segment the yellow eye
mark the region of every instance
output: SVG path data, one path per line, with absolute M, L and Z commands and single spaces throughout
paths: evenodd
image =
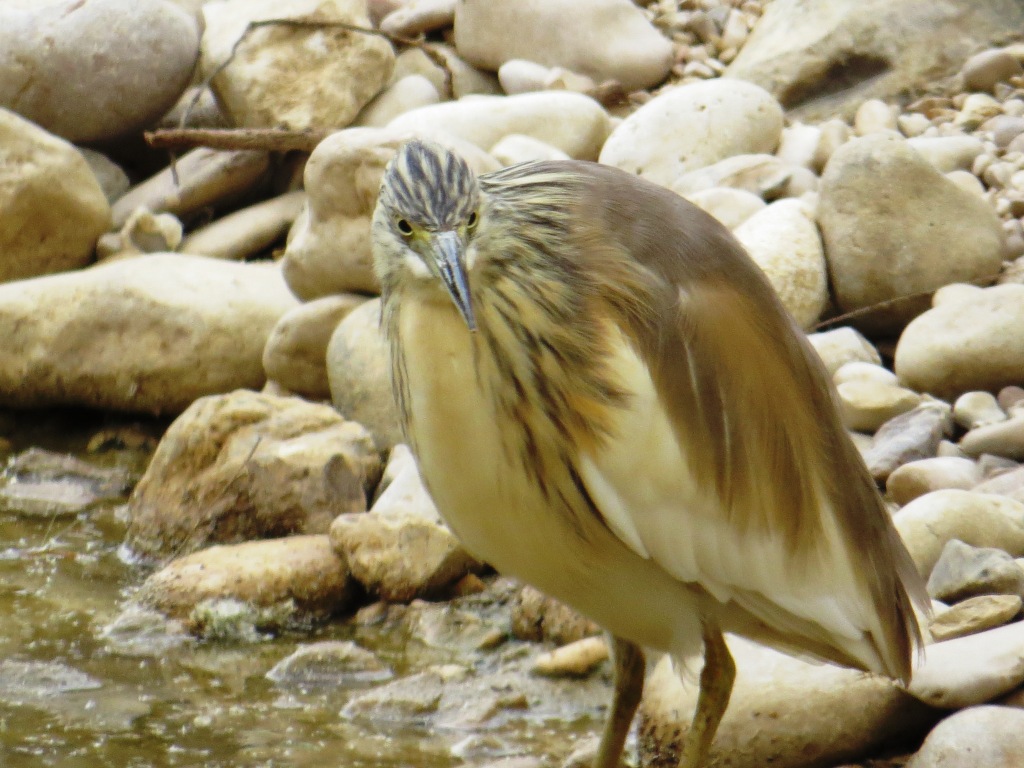
M 396 223 L 397 228 L 402 235 L 407 237 L 413 235 L 413 229 L 410 223 L 405 219 L 399 219 Z
M 477 212 L 473 211 L 469 216 L 467 220 L 467 227 L 471 229 L 476 227 L 479 218 Z

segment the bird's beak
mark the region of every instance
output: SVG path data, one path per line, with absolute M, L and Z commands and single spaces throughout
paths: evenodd
M 452 230 L 434 234 L 431 238 L 431 246 L 439 269 L 440 275 L 453 301 L 466 323 L 470 331 L 476 331 L 476 325 L 463 258 L 465 248 L 458 234 Z

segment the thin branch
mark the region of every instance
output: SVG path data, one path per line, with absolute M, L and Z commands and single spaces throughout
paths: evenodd
M 283 129 L 258 129 L 254 128 L 226 129 L 180 128 L 145 132 L 144 137 L 148 144 L 154 148 L 189 149 L 200 146 L 220 150 L 258 150 L 272 152 L 287 152 L 291 151 L 312 152 L 316 145 L 330 134 L 330 131 L 316 130 L 294 131 Z

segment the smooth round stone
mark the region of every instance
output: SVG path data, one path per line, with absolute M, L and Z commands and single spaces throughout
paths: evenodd
M 997 401 L 1001 408 L 1008 410 L 1013 407 L 1024 401 L 1024 387 L 1014 385 L 1010 385 L 1000 389 L 997 396 Z
M 399 79 L 380 93 L 363 108 L 353 121 L 353 126 L 383 127 L 400 115 L 417 108 L 439 103 L 441 99 L 438 91 L 428 78 L 414 74 Z
M 986 189 L 983 183 L 974 174 L 967 170 L 955 170 L 945 174 L 945 177 L 959 188 L 968 193 L 981 197 L 985 195 Z
M 823 249 L 817 227 L 805 206 L 797 200 L 787 199 L 772 203 L 746 220 L 734 230 L 734 234 L 754 261 L 766 274 L 783 303 L 801 327 L 809 328 L 817 321 L 828 299 L 828 284 Z
M 948 173 L 957 170 L 970 170 L 976 158 L 984 152 L 984 144 L 979 138 L 972 136 L 961 136 L 952 136 L 919 137 L 907 139 L 907 144 L 942 173 Z
M 951 715 L 934 728 L 917 752 L 906 765 L 906 768 L 1009 768 L 1016 765 L 1024 751 L 1024 709 L 990 705 L 970 708 Z
M 881 365 L 881 358 L 877 350 L 870 341 L 856 330 L 847 326 L 828 331 L 809 334 L 807 338 L 823 361 L 829 374 L 833 375 L 846 363 L 857 361 Z
M 834 153 L 822 177 L 818 213 L 836 300 L 841 310 L 847 312 L 883 304 L 882 308 L 856 318 L 856 325 L 877 332 L 896 332 L 927 307 L 927 298 L 893 300 L 929 291 L 951 282 L 968 282 L 1000 271 L 1004 238 L 1000 221 L 986 201 L 957 188 L 895 133 L 880 133 L 850 141 Z M 946 255 L 951 252 L 958 254 L 955 260 Z
M 779 143 L 783 122 L 782 107 L 764 89 L 745 81 L 720 78 L 676 87 L 664 91 L 630 115 L 611 134 L 600 153 L 600 162 L 617 167 L 668 187 L 683 174 L 736 155 L 774 152 Z
M 1011 621 L 1021 612 L 1022 600 L 1018 595 L 981 595 L 961 601 L 945 612 L 935 617 L 929 626 L 929 630 L 935 641 L 940 641 L 973 634 L 1004 625 Z
M 504 137 L 511 134 L 527 135 L 557 148 L 575 159 L 592 160 L 596 158 L 611 129 L 609 116 L 597 102 L 585 95 L 566 91 L 546 91 L 508 96 L 480 96 L 414 109 L 393 120 L 388 126 L 392 130 L 428 134 L 442 132 L 487 150 Z
M 384 38 L 330 27 L 330 21 L 364 27 L 370 26 L 365 4 L 300 0 L 227 0 L 202 6 L 205 27 L 201 49 L 201 73 L 213 77 L 211 85 L 227 116 L 236 127 L 277 128 L 297 130 L 341 128 L 350 124 L 362 108 L 389 82 L 396 58 L 392 46 Z M 327 23 L 320 29 L 277 27 L 247 28 L 251 22 L 279 18 L 306 18 L 313 15 Z M 244 33 L 246 39 L 235 47 Z
M 1018 59 L 1008 51 L 1001 49 L 992 49 L 972 55 L 964 64 L 960 73 L 966 90 L 973 91 L 992 91 L 999 82 L 1007 82 L 1010 78 L 1024 73 L 1024 69 Z
M 669 186 L 676 193 L 685 196 L 701 190 L 722 186 L 742 189 L 761 196 L 782 197 L 795 171 L 804 171 L 813 177 L 813 173 L 801 167 L 791 168 L 772 154 L 742 154 L 726 158 L 709 165 L 684 173 Z
M 569 156 L 560 150 L 550 145 L 528 136 L 517 134 L 511 134 L 501 139 L 491 148 L 489 153 L 503 165 L 507 166 L 522 162 L 548 160 L 570 160 Z
M 494 71 L 511 59 L 524 59 L 548 66 L 560 66 L 587 76 L 598 82 L 615 79 L 628 91 L 648 88 L 662 81 L 668 74 L 673 61 L 671 42 L 654 27 L 636 5 L 628 0 L 592 0 L 582 5 L 576 0 L 548 0 L 525 2 L 518 0 L 464 0 L 455 7 L 455 45 L 461 56 L 475 66 Z
M 815 170 L 814 156 L 821 139 L 822 130 L 820 126 L 796 122 L 782 129 L 779 146 L 775 153 L 778 158 L 793 165 L 803 166 L 810 169 Z
M 973 596 L 991 594 L 1007 594 L 1021 596 L 1024 592 L 1024 572 L 1010 555 L 1000 549 L 989 547 L 975 547 L 953 538 L 945 546 L 929 577 L 927 584 L 928 592 L 934 598 L 951 604 Z
M 452 26 L 454 22 L 457 0 L 410 0 L 384 17 L 381 21 L 379 27 L 383 32 L 399 37 L 414 38 L 422 34 Z
M 1004 149 L 1008 147 L 1010 143 L 1024 132 L 1024 117 L 1012 115 L 1003 114 L 992 117 L 980 126 L 979 130 L 990 133 L 993 141 L 998 148 Z
M 894 515 L 893 521 L 920 573 L 927 578 L 938 559 L 948 540 L 957 539 L 976 547 L 997 547 L 1016 557 L 1024 556 L 1024 503 L 998 495 L 951 489 L 935 491 L 913 500 Z
M 374 653 L 350 641 L 333 641 L 329 640 L 305 644 L 276 664 L 266 674 L 266 678 L 279 685 L 301 687 L 332 687 L 350 685 L 358 686 L 389 679 L 394 673 Z
M 497 71 L 498 80 L 506 93 L 510 95 L 535 91 L 543 90 L 545 81 L 550 72 L 550 68 L 532 61 L 521 59 L 512 59 L 502 64 Z
M 0 106 L 7 107 L 72 142 L 91 142 L 117 138 L 152 124 L 173 105 L 190 80 L 198 54 L 199 32 L 195 18 L 173 3 L 158 0 L 54 0 L 23 6 L 0 5 Z
M 819 173 L 823 171 L 831 157 L 837 149 L 846 143 L 852 136 L 852 128 L 840 119 L 830 119 L 820 124 L 820 139 L 812 157 L 812 169 Z
M 127 192 L 130 187 L 130 181 L 125 171 L 107 156 L 97 151 L 82 147 L 76 147 L 85 159 L 101 187 L 107 199 L 111 203 Z
M 943 301 L 911 322 L 901 336 L 895 352 L 895 370 L 902 384 L 909 388 L 951 398 L 973 390 L 996 391 L 1005 386 L 1019 383 L 1024 366 L 1024 334 L 1019 333 L 1024 324 L 1024 284 L 1007 284 L 968 292 L 964 299 Z
M 0 109 L 0 282 L 4 282 L 83 267 L 91 261 L 97 240 L 109 228 L 111 211 L 104 192 L 83 156 L 73 146 L 8 110 Z
M 897 416 L 884 423 L 875 434 L 870 450 L 864 454 L 864 459 L 874 479 L 883 483 L 895 469 L 904 464 L 921 459 L 936 457 L 943 438 L 952 433 L 952 421 L 949 406 L 942 402 L 926 400 L 912 410 Z
M 901 133 L 908 138 L 919 136 L 931 127 L 931 122 L 925 115 L 918 113 L 906 113 L 898 116 L 897 121 L 897 125 Z
M 992 117 L 1001 114 L 1001 103 L 988 94 L 974 93 L 967 96 L 959 113 L 954 119 L 953 124 L 967 130 L 973 130 Z
M 1024 414 L 1020 414 L 1001 422 L 979 426 L 969 431 L 960 441 L 960 446 L 968 455 L 977 456 L 983 454 L 990 454 L 1024 462 Z
M 859 136 L 863 136 L 881 131 L 897 130 L 896 111 L 893 107 L 878 99 L 868 99 L 861 104 L 856 111 L 854 119 L 854 131 Z
M 759 195 L 749 191 L 732 187 L 712 187 L 684 195 L 688 200 L 716 218 L 731 231 L 767 206 Z
M 915 392 L 885 383 L 861 380 L 846 382 L 837 386 L 841 414 L 845 426 L 849 429 L 869 433 L 873 433 L 887 421 L 916 407 L 921 401 L 921 396 Z
M 971 489 L 983 480 L 983 474 L 976 462 L 970 459 L 952 456 L 939 456 L 906 463 L 897 468 L 887 477 L 886 490 L 890 498 L 902 507 L 917 498 L 933 491 L 945 489 Z
M 852 361 L 841 366 L 832 376 L 833 383 L 837 386 L 847 382 L 868 381 L 893 386 L 897 386 L 897 378 L 894 373 L 881 365 L 860 361 Z
M 305 191 L 295 190 L 255 204 L 221 217 L 189 234 L 177 249 L 182 252 L 218 258 L 240 260 L 265 252 L 284 237 L 297 218 L 306 202 Z
M 970 430 L 977 427 L 1004 421 L 1008 418 L 1006 413 L 1000 406 L 995 396 L 986 391 L 973 391 L 962 394 L 953 404 L 953 412 L 954 418 L 959 425 L 965 429 Z

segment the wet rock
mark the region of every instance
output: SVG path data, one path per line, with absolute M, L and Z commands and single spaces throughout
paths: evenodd
M 514 59 L 524 59 L 551 66 L 562 66 L 590 77 L 597 81 L 616 80 L 628 91 L 647 88 L 657 84 L 667 76 L 672 62 L 671 42 L 657 31 L 634 4 L 625 0 L 594 0 L 583 7 L 573 0 L 550 0 L 544 3 L 526 4 L 512 0 L 468 0 L 457 5 L 455 16 L 455 45 L 461 55 L 478 67 L 496 71 L 504 62 Z
M 886 491 L 892 500 L 902 506 L 917 498 L 933 491 L 945 489 L 957 489 L 968 490 L 978 485 L 983 479 L 982 471 L 976 462 L 969 459 L 952 456 L 939 456 L 909 462 L 897 467 L 886 479 Z
M 1001 387 L 1019 382 L 1024 368 L 1024 338 L 1017 331 L 1024 322 L 1024 285 L 1007 284 L 976 291 L 964 299 L 944 301 L 914 320 L 901 335 L 895 357 L 895 369 L 903 385 L 949 398 L 973 390 L 997 391 Z
M 194 17 L 172 3 L 159 0 L 60 0 L 46 3 L 6 4 L 0 8 L 0 104 L 72 142 L 92 142 L 117 138 L 150 125 L 169 109 L 188 83 L 198 54 L 199 33 Z
M 749 39 L 726 71 L 726 76 L 750 80 L 766 88 L 788 109 L 805 119 L 831 116 L 839 112 L 850 113 L 867 98 L 898 97 L 922 84 L 955 73 L 967 56 L 991 41 L 1005 38 L 1005 30 L 1024 24 L 1024 10 L 1009 0 L 978 3 L 973 0 L 960 0 L 923 7 L 913 0 L 784 0 L 769 4 Z
M 716 218 L 724 225 L 731 230 L 735 228 L 767 206 L 759 195 L 740 189 L 728 187 L 712 187 L 684 195 L 688 200 Z
M 337 517 L 330 527 L 331 542 L 347 561 L 354 577 L 372 594 L 393 602 L 405 602 L 417 597 L 433 597 L 480 565 L 463 547 L 442 521 L 420 478 L 415 463 L 408 463 L 377 500 L 368 514 L 348 514 Z
M 917 407 L 921 401 L 921 396 L 911 390 L 878 382 L 861 380 L 841 383 L 837 387 L 841 414 L 845 425 L 849 429 L 870 433 L 874 432 L 886 422 Z
M 957 539 L 952 539 L 946 543 L 938 560 L 932 570 L 927 583 L 929 593 L 933 598 L 948 602 L 955 602 L 979 595 L 1011 595 L 1024 596 L 1024 569 L 1020 568 L 1011 556 L 1002 550 L 989 547 L 973 547 Z
M 534 661 L 533 669 L 534 673 L 550 677 L 581 677 L 590 673 L 600 664 L 609 658 L 609 650 L 607 642 L 604 637 L 589 637 L 565 645 L 537 657 Z
M 282 316 L 270 335 L 263 353 L 263 365 L 269 379 L 276 382 L 287 390 L 315 400 L 330 399 L 326 357 L 328 343 L 339 323 L 356 308 L 367 301 L 367 297 L 356 294 L 343 294 L 320 298 L 299 306 Z
M 809 765 L 834 765 L 861 759 L 892 738 L 920 731 L 935 718 L 928 709 L 886 678 L 831 665 L 808 663 L 738 638 L 727 638 L 738 669 L 732 696 L 709 756 L 709 765 L 728 765 L 732 768 L 759 768 L 768 765 L 792 768 Z M 649 678 L 639 713 L 639 745 L 641 765 L 663 768 L 678 765 L 681 747 L 696 703 L 696 679 L 682 681 L 667 656 L 660 661 Z
M 333 134 L 321 142 L 310 156 L 304 171 L 304 183 L 308 198 L 307 207 L 299 216 L 289 235 L 283 263 L 283 273 L 290 289 L 303 301 L 346 292 L 379 293 L 379 285 L 373 269 L 370 241 L 370 223 L 384 169 L 399 146 L 412 137 L 411 133 L 399 132 L 388 129 L 354 128 Z M 444 141 L 462 154 L 477 172 L 496 169 L 498 164 L 475 147 Z
M 908 691 L 918 699 L 932 706 L 944 709 L 956 709 L 984 703 L 1004 694 L 1024 683 L 1024 622 L 1018 622 L 990 630 L 930 645 L 926 650 L 924 662 L 916 667 Z
M 336 514 L 366 509 L 366 496 L 380 475 L 379 457 L 367 431 L 357 423 L 345 421 L 334 409 L 295 398 L 278 397 L 241 390 L 230 394 L 199 399 L 168 428 L 145 474 L 130 498 L 128 542 L 133 549 L 149 558 L 187 553 L 210 543 L 227 543 L 299 533 L 325 533 Z
M 779 297 L 801 327 L 808 328 L 816 322 L 828 300 L 828 285 L 823 248 L 816 224 L 806 207 L 798 200 L 779 200 L 753 215 L 739 226 L 734 233 L 758 266 L 765 272 Z
M 895 469 L 906 463 L 936 456 L 939 444 L 942 439 L 952 434 L 952 420 L 949 407 L 944 403 L 931 401 L 926 402 L 907 412 L 893 418 L 883 424 L 874 435 L 871 447 L 864 456 L 865 462 L 876 481 L 885 482 Z
M 359 686 L 391 679 L 393 671 L 372 652 L 350 641 L 322 641 L 305 645 L 279 662 L 267 672 L 266 677 L 276 684 L 286 686 L 317 687 Z
M 34 448 L 13 457 L 3 473 L 3 484 L 0 488 L 0 509 L 31 517 L 47 517 L 77 514 L 100 501 L 119 499 L 130 490 L 133 480 L 124 469 L 98 467 L 71 456 Z
M 627 117 L 611 134 L 600 153 L 600 162 L 617 167 L 667 187 L 684 173 L 707 166 L 734 155 L 774 152 L 779 142 L 782 128 L 782 108 L 764 89 L 739 80 L 717 79 L 667 89 Z M 688 126 L 687 132 L 677 130 L 682 123 Z
M 174 560 L 145 580 L 133 599 L 140 604 L 185 621 L 192 632 L 204 636 L 231 636 L 218 622 L 250 621 L 258 630 L 274 630 L 325 618 L 345 610 L 351 597 L 349 573 L 344 561 L 335 552 L 325 535 L 304 535 L 232 545 L 214 546 Z M 232 604 L 249 609 L 231 614 Z
M 601 629 L 597 624 L 579 614 L 575 610 L 529 586 L 524 586 L 517 594 L 512 607 L 512 632 L 518 639 L 536 642 L 549 641 L 561 645 L 569 644 L 600 633 Z
M 920 573 L 927 578 L 948 541 L 956 539 L 976 547 L 997 547 L 1015 557 L 1024 556 L 1024 504 L 998 495 L 959 490 L 939 490 L 920 497 L 909 503 L 894 515 L 893 521 Z
M 1019 461 L 1024 460 L 1024 413 L 1002 422 L 980 426 L 970 430 L 961 440 L 959 445 L 964 452 L 972 456 L 987 454 L 999 456 Z
M 35 661 L 11 659 L 0 660 L 0 698 L 10 704 L 19 703 L 41 697 L 58 695 L 70 692 L 96 690 L 102 688 L 101 681 L 77 669 L 58 662 Z
M 156 254 L 102 264 L 87 270 L 0 285 L 0 334 L 6 340 L 0 352 L 0 395 L 9 406 L 79 405 L 133 412 L 177 413 L 203 395 L 245 387 L 261 387 L 264 379 L 261 357 L 269 333 L 281 315 L 296 304 L 275 266 L 233 263 L 176 254 Z
M 841 310 L 847 312 L 889 301 L 884 307 L 857 317 L 854 324 L 877 332 L 896 332 L 927 307 L 927 299 L 891 300 L 932 290 L 949 283 L 979 279 L 997 272 L 1002 259 L 1003 233 L 997 216 L 985 201 L 956 187 L 895 134 L 883 133 L 853 140 L 836 151 L 822 176 L 818 214 L 836 300 Z M 951 248 L 959 255 L 954 261 L 945 257 Z
M 403 440 L 397 407 L 392 393 L 390 375 L 390 351 L 380 329 L 380 299 L 368 301 L 349 313 L 336 329 L 328 345 L 326 363 L 332 400 L 336 408 L 348 418 L 358 422 L 370 430 L 378 447 L 385 451 Z
M 1024 711 L 1012 707 L 996 706 L 977 706 L 955 713 L 938 724 L 929 734 L 920 748 L 906 764 L 906 768 L 993 768 L 1014 765 L 1024 753 Z
M 844 365 L 851 362 L 864 362 L 881 365 L 881 358 L 876 348 L 861 333 L 850 327 L 843 327 L 828 331 L 809 334 L 807 338 L 824 363 L 829 374 L 833 375 Z
M 970 430 L 980 426 L 1001 422 L 1007 420 L 1007 415 L 1000 406 L 994 395 L 985 391 L 971 391 L 959 396 L 953 405 L 953 414 L 957 424 L 965 429 Z
M 110 208 L 103 191 L 83 156 L 71 145 L 11 112 L 0 108 L 0 202 L 0 282 L 4 282 L 82 267 L 91 261 L 93 248 L 110 223 Z
M 354 33 L 343 29 L 272 26 L 249 30 L 241 44 L 236 45 L 249 23 L 257 20 L 307 17 L 312 14 L 325 21 L 369 27 L 364 4 L 320 1 L 316 0 L 229 0 L 202 7 L 205 26 L 201 49 L 201 71 L 206 78 L 215 73 L 211 84 L 220 104 L 236 127 L 270 127 L 297 130 L 341 128 L 349 124 L 359 112 L 388 82 L 396 59 L 390 43 L 378 36 Z
M 929 627 L 930 634 L 938 642 L 980 632 L 1007 624 L 1020 614 L 1022 606 L 1022 599 L 1016 595 L 998 594 L 1000 595 L 981 595 L 964 600 L 933 619 Z
M 305 202 L 305 192 L 295 191 L 258 203 L 222 217 L 216 221 L 192 232 L 181 244 L 180 251 L 214 258 L 240 260 L 260 254 L 282 239 L 297 218 Z
M 604 109 L 590 97 L 567 91 L 545 91 L 507 96 L 483 96 L 423 107 L 405 113 L 389 123 L 388 128 L 403 132 L 416 132 L 432 135 L 444 133 L 487 150 L 502 138 L 511 134 L 527 135 L 557 148 L 575 159 L 595 160 L 611 129 L 610 120 Z
M 263 179 L 269 167 L 269 153 L 249 150 L 225 151 L 200 148 L 191 151 L 178 158 L 173 168 L 168 167 L 133 188 L 119 199 L 112 208 L 113 227 L 120 228 L 138 208 L 144 207 L 154 213 L 169 212 L 180 218 L 185 218 L 203 209 L 216 207 L 235 200 Z

